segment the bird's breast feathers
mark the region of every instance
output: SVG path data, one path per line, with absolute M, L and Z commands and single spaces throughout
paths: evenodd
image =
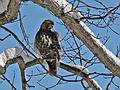
M 39 37 L 43 38 L 40 40 L 42 40 L 42 44 L 41 44 L 43 48 L 51 47 L 50 46 L 52 43 L 52 39 L 47 35 L 43 34 Z

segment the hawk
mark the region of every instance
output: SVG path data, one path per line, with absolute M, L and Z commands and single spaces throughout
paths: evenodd
M 56 76 L 57 74 L 57 66 L 59 66 L 61 48 L 60 43 L 59 34 L 53 29 L 54 23 L 52 20 L 45 20 L 41 25 L 41 26 L 35 37 L 35 47 L 40 54 L 43 59 L 45 59 L 49 67 L 49 74 L 53 76 Z

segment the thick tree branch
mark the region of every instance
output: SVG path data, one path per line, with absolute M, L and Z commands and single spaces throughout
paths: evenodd
M 18 64 L 20 69 L 21 74 L 22 86 L 22 90 L 26 90 L 26 84 L 25 71 L 25 66 L 24 61 L 22 57 L 19 57 L 18 62 L 19 60 Z
M 79 39 L 83 41 L 86 46 L 92 51 L 94 55 L 98 57 L 103 64 L 116 76 L 120 77 L 120 59 L 117 57 L 102 44 L 99 40 L 100 39 L 94 38 L 96 37 L 92 31 L 83 23 L 85 22 L 80 21 L 81 15 L 80 13 L 76 11 L 68 13 L 62 14 L 63 12 L 67 12 L 71 10 L 69 9 L 72 9 L 72 5 L 65 0 L 60 0 L 62 1 L 56 0 L 33 0 L 33 2 L 43 7 L 48 9 L 49 10 L 54 13 L 54 15 L 58 17 L 63 20 L 63 21 L 75 34 Z M 62 13 L 61 12 L 62 9 Z
M 15 19 L 17 17 L 20 4 L 20 0 L 0 0 L 0 26 L 4 24 L 8 23 Z

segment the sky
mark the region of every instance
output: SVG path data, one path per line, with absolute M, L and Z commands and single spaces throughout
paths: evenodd
M 60 35 L 62 39 L 65 35 L 67 31 L 65 27 L 59 23 L 63 22 L 58 18 L 54 16 L 47 10 L 31 2 L 25 2 L 27 3 L 22 4 L 20 8 L 20 11 L 23 18 L 23 24 L 26 32 L 29 38 L 30 44 L 33 48 L 34 44 L 34 39 L 35 35 L 39 29 L 40 25 L 44 20 L 49 19 L 53 20 L 55 23 L 55 29 Z M 90 29 L 97 35 L 99 32 L 100 36 L 105 36 L 106 34 L 110 35 L 110 39 L 107 43 L 106 45 L 115 55 L 116 53 L 116 48 L 120 43 L 119 41 L 120 37 L 108 29 L 107 28 L 105 29 L 96 28 L 95 26 L 90 26 Z M 43 90 L 44 88 L 37 83 L 39 83 L 43 85 L 50 86 L 55 85 L 53 84 L 57 83 L 58 79 L 54 77 L 52 77 L 48 75 L 40 82 L 38 81 L 45 75 L 38 75 L 40 76 L 34 77 L 32 79 L 28 84 L 37 86 L 34 88 L 27 88 L 27 90 Z M 12 81 L 13 79 L 14 73 L 15 75 L 15 84 L 14 82 L 15 88 L 16 86 L 18 90 L 22 90 L 21 88 L 21 84 L 20 79 L 21 81 L 20 75 L 19 68 L 17 64 L 16 64 L 8 67 L 7 71 L 5 74 L 6 77 Z M 80 82 L 76 83 L 70 83 L 62 82 L 65 84 L 62 84 L 50 89 L 51 90 L 66 90 L 64 89 L 72 90 L 76 89 L 77 90 L 84 90 L 82 87 Z M 0 41 L 0 52 L 4 51 L 6 49 L 14 47 L 20 47 L 20 46 L 12 36 L 11 36 L 4 41 L 5 42 Z M 20 25 L 18 21 L 15 22 L 6 24 L 5 26 L 12 30 L 12 31 L 16 33 L 21 40 L 23 40 L 23 37 L 20 29 Z M 98 65 L 93 66 L 95 67 L 90 67 L 89 69 L 90 71 L 109 72 L 106 68 L 104 71 L 104 65 L 100 65 L 102 64 Z M 26 70 L 26 75 L 31 73 L 32 72 L 36 74 L 39 73 L 37 69 L 37 68 L 41 70 L 39 71 L 42 71 L 41 67 L 42 66 L 36 65 L 32 67 L 31 67 Z M 5 81 L 2 81 L 0 78 L 0 90 L 11 90 L 11 86 Z M 108 83 L 109 79 L 103 80 L 101 79 L 103 78 L 102 76 L 100 77 L 95 79 L 100 85 L 103 89 L 105 87 L 104 85 Z M 120 25 L 119 23 L 120 19 L 119 17 L 114 23 L 116 23 L 112 26 L 113 28 L 113 29 L 119 33 L 120 33 L 119 27 Z M 112 6 L 113 5 L 117 5 L 119 1 L 120 0 L 110 0 L 112 1 L 106 0 L 107 1 L 102 0 L 104 3 Z M 92 55 L 92 53 L 84 46 L 82 50 L 82 52 L 88 51 L 86 55 L 85 56 L 86 58 L 90 58 Z M 64 70 L 60 69 L 59 68 L 59 73 L 62 75 L 66 74 L 64 75 L 70 74 Z M 4 37 L 7 33 L 0 30 L 0 38 Z M 94 1 L 92 0 L 84 0 L 87 2 L 91 4 L 92 5 L 97 5 L 91 1 Z M 111 90 L 115 90 L 115 88 L 111 86 Z M 117 78 L 114 80 L 117 82 L 119 82 Z M 71 77 L 68 79 L 72 79 L 75 77 Z M 65 45 L 64 41 L 63 43 L 62 41 L 63 45 Z M 101 42 L 103 41 L 101 38 Z M 25 41 L 24 44 L 26 44 Z M 27 79 L 29 79 L 28 76 Z

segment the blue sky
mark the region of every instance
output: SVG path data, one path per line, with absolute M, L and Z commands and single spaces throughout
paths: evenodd
M 34 44 L 34 39 L 35 35 L 39 28 L 41 23 L 46 19 L 50 19 L 54 21 L 55 23 L 55 30 L 60 33 L 61 38 L 65 35 L 67 31 L 64 26 L 59 24 L 60 22 L 61 24 L 61 20 L 51 14 L 50 12 L 43 8 L 39 6 L 32 3 L 33 2 L 29 2 L 24 4 L 22 4 L 20 9 L 22 16 L 26 16 L 23 18 L 23 22 L 25 29 L 25 30 L 29 37 L 30 45 L 33 46 Z M 108 29 L 103 29 L 97 28 L 93 26 L 89 26 L 96 35 L 99 33 L 101 36 L 105 36 L 106 34 L 110 35 L 110 39 L 106 45 L 113 53 L 116 53 L 116 47 L 120 42 L 119 43 L 120 36 L 117 35 Z M 12 81 L 15 72 L 15 79 L 14 84 L 17 88 L 18 90 L 22 90 L 21 87 L 20 76 L 19 69 L 17 65 L 11 65 L 7 70 L 5 76 Z M 20 47 L 19 45 L 13 37 L 12 36 L 8 38 L 4 41 L 5 42 L 0 41 L 0 52 L 1 52 L 8 48 L 15 47 Z M 59 85 L 54 88 L 50 89 L 51 90 L 66 90 L 64 89 L 72 90 L 74 89 L 79 90 L 83 90 L 83 88 L 81 88 L 81 83 L 79 82 L 77 83 L 68 83 Z M 23 40 L 22 34 L 20 29 L 19 22 L 13 22 L 15 23 L 11 23 L 4 25 L 7 27 L 17 34 L 20 39 Z M 47 75 L 44 79 L 44 80 L 40 82 L 42 84 L 47 86 L 51 86 L 55 84 L 53 83 L 57 83 L 58 79 L 54 77 Z M 37 81 L 44 76 L 39 76 L 32 78 L 32 79 L 28 84 L 37 86 L 34 88 L 28 88 L 28 90 L 41 90 L 45 89 L 37 84 Z M 96 71 L 103 72 L 109 72 L 108 70 L 104 68 L 104 65 L 94 65 L 94 66 L 89 68 L 90 71 L 92 72 Z M 2 82 L 4 83 L 0 83 L 0 90 L 11 90 L 11 86 L 5 81 Z M 33 72 L 35 73 L 39 73 L 36 69 L 36 67 L 40 69 L 42 71 L 41 67 L 38 65 L 34 65 L 36 66 L 31 67 L 26 70 L 27 74 L 29 74 L 34 70 Z M 104 88 L 104 85 L 108 83 L 109 80 L 102 80 L 103 77 L 102 76 L 98 78 L 96 78 L 96 79 L 102 88 Z M 114 30 L 120 33 L 119 26 L 120 26 L 119 21 L 120 23 L 120 19 L 118 18 L 113 26 L 112 26 Z M 92 53 L 84 46 L 82 50 L 82 52 L 84 52 L 88 51 L 86 55 L 85 54 L 85 58 L 89 58 L 92 57 Z M 112 0 L 108 2 L 108 0 L 107 1 L 101 0 L 105 3 L 109 5 L 117 5 L 117 2 L 119 2 L 119 0 Z M 59 73 L 62 75 L 66 75 L 69 74 L 69 73 L 63 70 L 59 69 Z M 0 38 L 7 34 L 7 33 L 0 30 Z M 95 3 L 91 2 L 94 0 L 84 0 L 92 5 Z M 112 90 L 116 90 L 112 87 L 111 88 Z M 73 79 L 73 77 L 72 77 L 68 79 Z M 118 79 L 116 77 L 116 83 Z M 63 44 L 64 45 L 65 45 L 64 41 Z M 1 79 L 0 82 L 2 81 Z M 25 45 L 25 42 L 24 43 Z

